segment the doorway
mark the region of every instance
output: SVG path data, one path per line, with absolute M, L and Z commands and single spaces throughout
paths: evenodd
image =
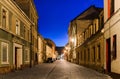
M 15 68 L 16 69 L 20 69 L 22 65 L 22 46 L 18 44 L 14 44 L 13 50 L 14 48 L 13 58 L 14 56 L 13 60 Z
M 111 72 L 111 42 L 109 41 L 111 41 L 109 37 L 106 41 L 106 70 L 107 72 Z

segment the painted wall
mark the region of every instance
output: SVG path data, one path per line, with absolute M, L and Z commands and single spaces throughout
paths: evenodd
M 119 73 L 120 75 L 120 52 L 119 54 L 120 50 L 119 48 L 120 46 L 120 14 L 119 16 L 120 12 L 120 8 L 119 10 L 120 7 L 119 2 L 120 4 L 120 0 L 114 0 L 115 2 L 115 11 L 113 15 L 108 19 L 108 9 L 107 5 L 108 7 L 107 3 L 108 4 L 107 0 L 104 0 L 104 18 L 105 22 L 104 29 L 104 36 L 105 38 L 104 43 L 105 41 L 104 45 L 106 46 L 106 39 L 110 38 L 111 39 L 110 43 L 111 41 L 111 50 L 110 48 L 111 52 L 111 72 Z M 117 55 L 116 59 L 113 59 L 112 57 L 113 43 L 113 36 L 116 35 L 117 37 L 117 50 L 116 55 Z M 106 51 L 107 51 L 105 47 L 105 51 L 103 52 L 105 52 L 104 56 L 105 58 L 104 67 L 106 70 Z

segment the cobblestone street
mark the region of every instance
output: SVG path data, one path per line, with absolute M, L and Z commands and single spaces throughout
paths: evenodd
M 6 74 L 0 75 L 0 79 L 113 79 L 110 76 L 103 74 L 97 72 L 91 69 L 85 68 L 85 67 L 70 63 L 64 60 L 57 60 L 56 62 L 52 63 L 45 63 L 37 65 L 31 68 L 27 68 L 25 69 L 12 72 Z

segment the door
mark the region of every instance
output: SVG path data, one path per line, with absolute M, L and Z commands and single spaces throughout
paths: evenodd
M 106 70 L 107 72 L 111 72 L 111 45 L 110 38 L 106 40 Z
M 15 47 L 15 67 L 17 70 L 17 47 Z
M 22 49 L 18 47 L 15 47 L 15 68 L 17 69 L 21 68 L 22 62 Z

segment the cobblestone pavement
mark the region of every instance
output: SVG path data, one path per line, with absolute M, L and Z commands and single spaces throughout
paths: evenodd
M 86 68 L 82 66 L 77 65 L 72 63 L 70 63 L 64 60 L 59 60 L 53 63 L 45 63 L 37 65 L 31 68 L 26 68 L 22 70 L 17 70 L 19 71 L 12 72 L 5 74 L 0 75 L 0 79 L 113 79 L 109 76 L 104 74 L 98 73 L 98 72 L 91 69 Z

